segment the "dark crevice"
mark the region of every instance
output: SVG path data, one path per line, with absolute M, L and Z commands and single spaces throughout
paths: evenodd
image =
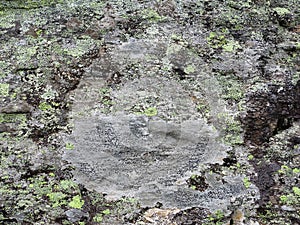
M 293 119 L 291 118 L 286 118 L 280 117 L 282 118 L 278 118 L 276 128 L 273 133 L 272 136 L 276 135 L 277 134 L 281 131 L 285 130 L 289 128 L 293 125 Z
M 252 144 L 259 145 L 268 142 L 271 137 L 277 134 L 281 131 L 288 129 L 292 126 L 294 120 L 300 118 L 300 80 L 296 85 L 294 85 L 289 83 L 284 86 L 274 85 L 270 85 L 267 91 L 260 91 L 252 93 L 248 97 L 247 107 L 248 109 L 246 117 L 243 119 L 243 123 L 245 132 L 245 141 Z

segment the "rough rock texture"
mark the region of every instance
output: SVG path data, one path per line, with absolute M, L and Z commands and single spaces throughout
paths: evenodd
M 250 141 L 255 144 L 261 144 L 268 141 L 270 137 L 274 136 L 275 134 L 292 126 L 294 120 L 299 119 L 300 111 L 300 82 L 298 81 L 296 85 L 291 84 L 281 85 L 272 85 L 268 86 L 267 91 L 262 90 L 249 94 L 247 117 L 244 121 L 245 127 L 245 139 Z
M 206 0 L 127 1 L 49 0 L 1 0 L 0 6 L 0 224 L 73 224 L 77 225 L 116 224 L 164 224 L 168 225 L 207 224 L 261 224 L 300 224 L 300 186 L 299 123 L 300 27 L 299 0 L 244 0 L 228 1 Z
M 154 206 L 159 202 L 166 208 L 173 208 L 206 207 L 212 211 L 217 207 L 225 211 L 233 198 L 242 198 L 254 203 L 256 190 L 252 188 L 247 190 L 243 183 L 243 176 L 229 172 L 222 178 L 222 182 L 218 181 L 218 175 L 206 173 L 204 169 L 211 164 L 222 164 L 229 147 L 221 143 L 222 134 L 213 125 L 219 126 L 222 122 L 217 120 L 217 114 L 226 113 L 225 104 L 218 94 L 220 88 L 217 79 L 210 74 L 211 70 L 199 56 L 179 44 L 173 43 L 170 47 L 165 39 L 158 40 L 149 36 L 148 40 L 138 39 L 132 39 L 127 42 L 123 42 L 117 47 L 94 62 L 83 78 L 81 87 L 74 91 L 73 113 L 74 131 L 68 141 L 75 149 L 66 152 L 64 159 L 74 163 L 77 168 L 75 179 L 90 189 L 107 194 L 108 198 L 119 198 L 123 196 L 133 197 L 140 201 L 141 206 Z M 207 187 L 203 190 L 192 190 L 195 186 L 187 184 L 189 177 L 203 174 Z M 207 119 L 202 116 L 196 106 L 197 101 L 206 101 L 212 115 L 211 125 L 207 123 Z M 134 64 L 143 69 L 133 71 L 130 75 L 125 67 Z M 173 30 L 167 29 L 159 33 L 167 39 L 172 40 L 168 35 Z M 87 112 L 89 116 L 83 116 Z M 109 56 L 110 61 L 106 60 Z
M 74 150 L 68 152 L 64 159 L 71 160 L 78 169 L 78 173 L 74 176 L 80 183 L 84 183 L 87 187 L 107 194 L 109 198 L 119 198 L 125 195 L 137 198 L 143 206 L 153 206 L 158 202 L 162 203 L 164 207 L 175 207 L 184 208 L 193 206 L 220 207 L 224 204 L 227 205 L 230 198 L 248 194 L 240 176 L 224 176 L 224 184 L 216 181 L 214 175 L 204 174 L 210 187 L 200 193 L 189 188 L 186 182 L 190 175 L 199 173 L 199 165 L 218 163 L 222 163 L 226 149 L 215 141 L 216 134 L 202 120 L 186 120 L 180 124 L 168 123 L 159 119 L 149 119 L 144 116 L 138 116 L 130 115 L 126 116 L 122 115 L 108 116 L 100 115 L 75 122 L 74 141 Z

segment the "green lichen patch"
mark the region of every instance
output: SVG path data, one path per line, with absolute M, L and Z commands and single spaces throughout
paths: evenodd
M 240 81 L 231 76 L 219 76 L 218 79 L 220 84 L 222 88 L 222 98 L 223 98 L 230 101 L 237 102 L 241 101 L 244 97 L 244 93 L 243 88 Z
M 63 50 L 62 48 L 63 53 L 69 56 L 76 57 L 81 57 L 95 45 L 95 41 L 88 36 L 87 36 L 82 39 L 75 39 L 73 45 L 65 46 L 63 46 Z
M 154 107 L 150 107 L 148 108 L 143 112 L 145 115 L 150 117 L 155 116 L 158 114 L 158 110 Z
M 276 7 L 272 9 L 280 16 L 283 16 L 287 14 L 290 14 L 291 13 L 289 9 L 281 7 Z
M 229 41 L 224 45 L 222 47 L 225 52 L 232 52 L 236 50 L 236 49 L 240 49 L 241 47 L 237 41 L 233 41 L 231 40 Z
M 59 3 L 64 3 L 64 1 L 62 0 L 17 0 L 11 1 L 7 0 L 3 0 L 2 4 L 2 8 L 5 9 L 33 9 L 48 6 L 54 6 Z
M 220 225 L 224 224 L 225 215 L 224 214 L 221 210 L 216 210 L 215 212 L 211 214 L 206 218 L 204 223 L 202 224 L 207 225 Z
M 1 11 L 3 12 L 0 11 L 0 27 L 7 29 L 11 28 L 15 26 L 14 21 L 14 16 L 13 18 L 9 12 L 5 12 Z
M 248 188 L 251 186 L 251 183 L 248 177 L 245 177 L 243 180 L 244 185 L 247 189 Z
M 240 121 L 237 120 L 231 115 L 223 113 L 219 113 L 221 114 L 218 114 L 218 118 L 223 125 L 222 129 L 223 131 L 223 138 L 222 138 L 225 143 L 231 145 L 236 145 L 243 144 L 242 131 L 242 129 Z
M 153 9 L 146 9 L 141 12 L 142 18 L 151 22 L 158 22 L 163 20 L 164 18 L 161 16 L 160 16 L 158 12 Z
M 187 74 L 190 74 L 195 72 L 196 70 L 196 69 L 195 65 L 190 64 L 192 65 L 188 65 L 184 68 L 184 72 Z
M 67 150 L 73 150 L 75 146 L 74 145 L 73 143 L 66 143 L 65 148 Z
M 52 204 L 53 209 L 54 208 L 64 205 L 66 205 L 66 199 L 65 201 L 66 195 L 64 193 L 60 192 L 50 192 L 52 193 L 48 193 L 47 196 Z
M 30 66 L 30 62 L 32 62 L 33 58 L 37 53 L 38 46 L 25 46 L 21 47 L 21 46 L 16 49 L 16 58 L 19 65 L 19 67 L 27 68 L 26 67 Z M 33 67 L 33 64 L 32 65 Z
M 225 33 L 221 33 L 212 31 L 213 32 L 210 32 L 207 38 L 207 41 L 209 45 L 213 48 L 220 48 L 225 45 L 227 44 L 227 42 L 226 38 Z
M 27 120 L 26 114 L 10 114 L 0 113 L 0 123 L 16 123 L 21 125 L 25 125 Z
M 81 209 L 84 204 L 84 200 L 82 200 L 80 195 L 77 195 L 73 197 L 71 203 L 70 201 L 68 205 L 72 208 Z
M 52 108 L 53 107 L 49 104 L 45 102 L 43 102 L 39 104 L 39 109 L 43 111 L 51 110 Z
M 1 97 L 5 97 L 9 95 L 9 84 L 4 83 L 0 83 L 0 95 Z

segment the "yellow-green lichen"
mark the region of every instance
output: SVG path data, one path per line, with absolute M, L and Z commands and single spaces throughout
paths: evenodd
M 151 22 L 158 22 L 163 20 L 163 17 L 158 14 L 158 12 L 153 9 L 146 9 L 141 12 L 142 18 Z
M 273 10 L 280 16 L 284 16 L 284 15 L 292 13 L 286 8 L 280 7 L 275 7 Z
M 156 116 L 158 112 L 156 108 L 154 107 L 151 107 L 147 108 L 144 112 L 145 115 L 151 117 L 152 116 Z
M 80 195 L 77 195 L 73 197 L 71 203 L 70 201 L 68 205 L 72 208 L 81 209 L 84 204 L 84 200 L 82 200 Z
M 224 34 L 219 34 L 216 32 L 210 32 L 208 38 L 207 36 L 207 41 L 209 45 L 213 48 L 219 48 L 227 44 L 227 41 Z
M 244 177 L 246 178 L 243 178 L 243 183 L 246 188 L 249 188 L 251 184 L 251 183 L 248 177 Z
M 52 204 L 53 209 L 54 208 L 64 205 L 66 205 L 66 199 L 65 201 L 66 195 L 64 193 L 60 192 L 50 192 L 52 193 L 48 193 L 47 196 Z
M 5 7 L 8 9 L 32 9 L 49 6 L 52 6 L 59 3 L 63 3 L 65 1 L 61 0 L 16 0 L 14 1 L 5 1 Z
M 241 47 L 238 42 L 232 40 L 230 41 L 229 41 L 224 45 L 222 47 L 225 52 L 231 52 L 237 49 L 241 48 Z
M 224 133 L 223 136 L 222 140 L 227 144 L 230 145 L 238 145 L 243 143 L 243 141 L 241 135 L 242 130 L 241 125 L 242 124 L 238 121 L 232 116 L 228 114 L 224 113 L 219 113 L 217 116 L 220 123 L 224 124 L 223 128 L 222 129 Z
M 0 83 L 0 96 L 5 97 L 9 95 L 9 84 L 4 83 Z
M 52 109 L 52 106 L 49 104 L 45 102 L 43 102 L 39 104 L 39 109 L 43 111 L 47 111 Z
M 0 123 L 16 123 L 20 125 L 25 125 L 27 120 L 26 115 L 27 114 L 10 114 L 0 113 Z
M 17 48 L 16 56 L 17 64 L 22 67 L 28 67 L 31 63 L 32 57 L 36 55 L 37 53 L 38 46 L 22 46 Z
M 283 195 L 282 195 L 278 198 L 280 198 L 280 202 L 283 204 L 290 205 L 299 205 L 300 201 L 300 188 L 298 187 L 292 187 L 292 191 L 289 191 L 287 194 Z
M 93 217 L 93 221 L 98 223 L 102 222 L 103 219 L 102 214 L 99 213 L 97 214 Z
M 74 144 L 72 143 L 68 143 L 70 142 L 66 143 L 66 147 L 65 145 L 66 150 L 73 150 L 74 148 Z
M 196 67 L 192 64 L 191 65 L 187 65 L 184 69 L 184 71 L 186 74 L 190 74 L 195 72 L 196 71 Z
M 75 39 L 75 43 L 73 45 L 67 46 L 64 48 L 63 49 L 63 53 L 70 56 L 75 57 L 80 57 L 82 56 L 90 50 L 95 43 L 94 44 L 94 40 L 87 36 L 83 38 L 85 39 Z

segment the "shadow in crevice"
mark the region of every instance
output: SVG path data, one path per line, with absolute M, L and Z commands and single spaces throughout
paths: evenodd
M 269 85 L 267 90 L 259 91 L 252 93 L 248 94 L 247 105 L 248 110 L 245 118 L 242 120 L 245 132 L 245 142 L 250 144 L 259 145 L 268 142 L 271 137 L 277 134 L 281 131 L 285 130 L 289 128 L 293 125 L 294 120 L 300 118 L 300 81 L 298 81 L 296 85 L 288 83 L 284 86 L 276 85 Z

